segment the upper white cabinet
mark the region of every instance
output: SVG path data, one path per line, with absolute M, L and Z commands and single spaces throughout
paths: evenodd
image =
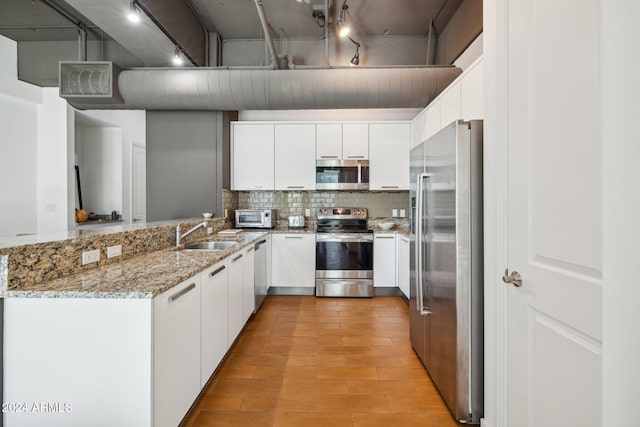
M 342 124 L 330 123 L 324 123 L 322 124 L 316 124 L 316 158 L 320 160 L 342 159 Z
M 369 125 L 366 123 L 346 123 L 342 125 L 342 158 L 345 160 L 350 160 L 369 159 Z
M 275 190 L 315 190 L 315 149 L 316 143 L 315 124 L 275 124 Z
M 231 127 L 232 137 L 232 169 L 231 184 L 232 190 L 274 190 L 274 124 L 232 123 Z
M 346 123 L 342 124 L 330 123 L 320 123 L 316 125 L 316 158 L 320 160 L 334 159 L 339 160 L 355 160 L 368 159 L 369 155 L 369 131 L 367 123 Z
M 410 123 L 381 123 L 369 125 L 369 134 L 370 190 L 409 190 L 409 159 L 411 128 Z
M 447 91 L 443 94 L 440 100 L 440 128 L 445 127 L 452 122 L 461 118 L 460 111 L 460 83 L 455 83 L 449 87 Z
M 412 124 L 413 137 L 412 147 L 432 136 L 455 120 L 462 119 L 462 120 L 483 119 L 483 59 L 479 58 L 472 64 L 415 118 Z
M 460 98 L 461 102 L 460 109 L 460 117 L 465 120 L 477 119 L 481 119 L 484 117 L 483 110 L 483 84 L 484 80 L 483 67 L 483 61 L 475 64 L 473 68 L 469 69 L 464 79 L 460 81 Z

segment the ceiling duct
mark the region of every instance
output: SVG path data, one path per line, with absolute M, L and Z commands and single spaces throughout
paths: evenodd
M 75 103 L 90 104 L 103 104 L 113 106 L 113 104 L 121 104 L 122 100 L 118 91 L 117 80 L 120 68 L 112 62 L 106 61 L 88 62 L 84 61 L 78 62 L 61 61 L 59 64 L 59 82 L 58 84 L 60 97 L 67 99 L 73 106 Z
M 462 71 L 456 67 L 432 67 L 404 68 L 350 68 L 277 70 L 269 69 L 212 69 L 208 68 L 188 69 L 143 69 L 123 70 L 118 77 L 118 87 L 123 103 L 118 105 L 87 103 L 77 97 L 68 101 L 78 109 L 97 109 L 192 110 L 259 110 L 314 109 L 395 108 L 423 108 L 454 80 Z

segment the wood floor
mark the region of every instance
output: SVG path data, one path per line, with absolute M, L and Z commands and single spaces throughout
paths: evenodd
M 284 427 L 383 426 L 458 427 L 410 346 L 409 340 L 408 307 L 400 297 L 381 297 L 357 299 L 286 296 L 268 296 L 260 310 L 248 324 L 238 341 L 183 425 L 188 427 L 203 426 L 273 426 Z

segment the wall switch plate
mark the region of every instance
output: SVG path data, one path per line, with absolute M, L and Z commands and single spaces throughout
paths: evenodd
M 406 212 L 405 209 L 401 209 L 400 212 L 400 217 L 404 217 L 406 216 Z
M 311 210 L 308 208 L 306 208 L 305 211 L 305 216 L 310 217 L 311 215 Z
M 82 252 L 82 265 L 85 265 L 90 263 L 99 262 L 100 258 L 100 252 L 99 248 L 94 250 Z
M 396 209 L 392 209 L 392 217 L 397 217 L 398 215 L 398 210 Z
M 228 209 L 224 209 L 224 217 L 225 219 L 228 218 Z
M 116 245 L 114 246 L 109 246 L 107 249 L 107 258 L 111 258 L 122 255 L 122 245 Z
M 213 232 L 213 227 L 207 227 L 207 234 L 212 234 Z

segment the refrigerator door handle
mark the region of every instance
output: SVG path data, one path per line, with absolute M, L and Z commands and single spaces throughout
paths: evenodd
M 424 307 L 423 270 L 422 262 L 423 258 L 423 219 L 423 206 L 424 200 L 423 195 L 424 187 L 424 183 L 426 179 L 430 178 L 433 174 L 421 173 L 417 175 L 416 222 L 416 277 L 417 303 L 416 307 L 421 316 L 427 316 L 432 312 Z

